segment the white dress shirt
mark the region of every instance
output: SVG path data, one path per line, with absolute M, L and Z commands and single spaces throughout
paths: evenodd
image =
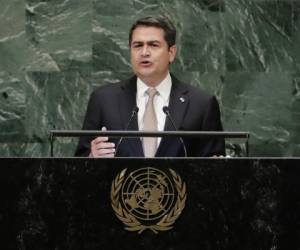
M 157 125 L 158 131 L 163 131 L 165 126 L 166 116 L 164 112 L 163 111 L 163 107 L 169 105 L 169 101 L 172 83 L 171 77 L 169 73 L 168 74 L 164 80 L 158 85 L 154 88 L 158 91 L 158 93 L 154 98 L 154 107 L 158 124 Z M 139 78 L 137 78 L 137 92 L 136 99 L 137 107 L 139 108 L 138 117 L 138 124 L 139 130 L 143 130 L 144 125 L 143 122 L 143 118 L 145 110 L 146 105 L 148 101 L 148 94 L 145 92 L 148 90 L 149 86 L 148 86 Z M 158 146 L 159 144 L 162 138 L 158 138 Z

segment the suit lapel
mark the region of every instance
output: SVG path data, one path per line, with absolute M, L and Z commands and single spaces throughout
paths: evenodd
M 175 125 L 178 130 L 181 130 L 181 126 L 185 116 L 187 109 L 189 101 L 188 94 L 187 96 L 188 90 L 185 85 L 181 83 L 173 76 L 172 77 L 172 87 L 170 95 L 169 106 L 170 115 L 174 121 Z M 170 138 L 166 137 L 162 138 L 161 142 L 157 151 L 156 156 L 159 156 L 168 155 L 164 153 L 164 152 L 169 149 L 173 146 L 171 142 Z M 174 131 L 175 129 L 172 124 L 169 118 L 167 116 L 166 119 L 164 130 L 167 131 Z
M 136 107 L 136 78 L 135 76 L 126 81 L 122 86 L 121 84 L 121 89 L 119 97 L 119 108 L 122 124 L 122 129 L 125 130 L 133 111 L 134 107 Z M 143 153 L 141 141 L 139 138 L 131 138 L 127 140 L 126 140 L 130 146 L 133 151 L 133 155 L 136 156 L 143 156 Z M 138 131 L 138 127 L 137 114 L 133 119 L 129 125 L 128 130 L 131 130 Z
M 170 95 L 169 106 L 169 111 L 177 129 L 181 131 L 181 126 L 185 116 L 187 109 L 189 101 L 188 95 L 188 88 L 183 84 L 178 81 L 172 74 L 172 87 Z M 127 124 L 131 116 L 133 108 L 136 107 L 136 77 L 134 76 L 123 84 L 121 87 L 119 98 L 119 110 L 121 118 L 122 124 L 122 129 L 125 130 Z M 170 138 L 167 137 L 162 139 L 157 151 L 156 156 L 160 156 L 171 155 L 165 152 L 168 150 L 170 153 L 175 146 L 176 149 L 176 146 Z M 144 155 L 140 138 L 135 138 L 126 140 L 127 143 L 133 151 L 133 155 L 139 157 L 143 157 Z M 129 126 L 128 130 L 138 131 L 138 126 L 137 115 L 132 121 Z M 166 116 L 166 120 L 164 130 L 167 131 L 174 131 L 175 129 L 169 119 Z

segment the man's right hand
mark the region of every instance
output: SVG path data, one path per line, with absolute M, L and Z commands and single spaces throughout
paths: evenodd
M 110 142 L 108 142 L 109 137 L 98 137 L 91 141 L 91 151 L 89 157 L 114 157 L 115 153 L 115 144 Z M 102 131 L 104 131 L 107 129 L 104 127 L 102 127 Z

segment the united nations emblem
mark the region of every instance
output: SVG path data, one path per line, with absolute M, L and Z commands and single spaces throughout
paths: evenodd
M 159 169 L 149 167 L 138 169 L 126 175 L 127 169 L 125 169 L 118 174 L 112 183 L 111 190 L 111 205 L 117 217 L 126 225 L 125 229 L 129 231 L 137 231 L 141 234 L 144 230 L 148 229 L 156 233 L 159 231 L 166 231 L 172 229 L 175 221 L 180 215 L 185 207 L 186 195 L 186 185 L 177 173 L 171 169 L 169 169 L 169 175 Z

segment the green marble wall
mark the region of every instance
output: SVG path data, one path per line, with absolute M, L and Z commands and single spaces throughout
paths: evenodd
M 128 31 L 131 25 L 137 18 L 148 15 L 164 13 L 172 17 L 178 29 L 179 54 L 171 70 L 181 79 L 200 86 L 217 95 L 221 105 L 223 123 L 226 130 L 251 131 L 250 149 L 253 156 L 300 156 L 300 2 L 295 0 L 156 0 L 139 1 L 135 0 L 94 1 L 66 0 L 1 0 L 0 17 L 0 156 L 49 156 L 49 129 L 80 129 L 89 95 L 96 86 L 109 83 L 114 83 L 129 76 L 131 72 L 128 45 Z M 74 139 L 60 139 L 55 148 L 57 155 L 72 156 L 76 143 Z

